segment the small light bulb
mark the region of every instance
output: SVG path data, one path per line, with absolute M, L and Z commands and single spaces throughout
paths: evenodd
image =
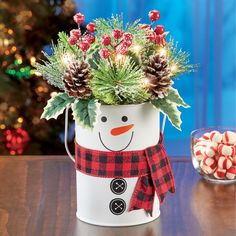
M 19 123 L 23 123 L 23 118 L 22 117 L 18 117 L 17 122 Z
M 36 59 L 33 55 L 30 59 L 30 63 L 33 67 L 34 66 L 36 62 Z
M 39 77 L 43 75 L 39 72 L 37 71 L 34 71 L 34 75 Z
M 134 45 L 132 48 L 135 53 L 139 53 L 141 51 L 142 47 L 139 45 Z
M 118 54 L 115 56 L 115 60 L 118 64 L 119 63 L 123 62 L 124 58 L 124 56 L 120 54 Z
M 174 73 L 178 71 L 178 66 L 176 64 L 172 64 L 174 65 L 171 65 L 170 69 L 172 73 Z
M 167 54 L 167 50 L 164 48 L 160 48 L 158 51 L 160 56 L 166 56 Z
M 67 66 L 68 64 L 72 63 L 73 59 L 71 55 L 67 53 L 63 55 L 61 59 L 62 63 L 62 64 Z
M 50 97 L 53 97 L 57 95 L 59 93 L 55 92 L 51 92 L 50 95 Z
M 149 86 L 150 82 L 148 78 L 144 78 L 143 81 L 144 86 L 147 87 Z
M 2 130 L 6 128 L 6 125 L 5 124 L 1 124 L 0 126 L 0 130 L 1 128 Z

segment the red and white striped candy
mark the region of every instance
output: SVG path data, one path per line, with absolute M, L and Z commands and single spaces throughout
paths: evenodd
M 215 178 L 220 179 L 224 179 L 226 175 L 226 171 L 227 170 L 218 168 L 213 175 L 214 175 Z
M 193 150 L 195 158 L 200 161 L 205 157 L 204 154 L 204 148 L 201 146 L 194 146 Z
M 233 167 L 232 165 L 232 167 L 228 169 L 226 173 L 226 177 L 227 179 L 231 179 L 231 180 L 235 178 L 236 176 L 236 167 Z
M 230 146 L 223 144 L 219 144 L 218 149 L 219 153 L 224 156 L 234 156 L 235 154 L 235 148 L 234 146 Z
M 221 156 L 217 153 L 214 157 L 214 158 L 218 163 L 218 161 L 220 157 Z
M 236 165 L 236 155 L 232 157 L 233 163 L 233 165 Z
M 207 132 L 205 133 L 201 136 L 202 137 L 198 139 L 200 140 L 209 140 L 210 138 L 210 134 L 211 133 Z
M 208 146 L 207 146 L 204 153 L 206 157 L 214 157 L 216 155 L 217 151 L 217 150 L 214 145 L 210 145 Z
M 194 145 L 207 145 L 212 142 L 210 140 L 200 139 L 202 138 L 198 139 L 196 144 Z
M 230 144 L 232 145 L 236 143 L 236 132 L 228 131 L 227 131 L 223 133 L 222 138 L 222 142 L 225 144 Z
M 212 174 L 215 170 L 217 168 L 217 164 L 216 160 L 215 160 L 212 158 L 206 157 L 201 161 L 200 166 L 203 172 L 207 174 Z
M 218 163 L 218 167 L 221 169 L 230 169 L 228 168 L 232 167 L 233 164 L 232 159 L 230 156 L 222 156 L 220 157 L 219 158 Z
M 210 137 L 209 137 L 211 141 L 217 143 L 221 143 L 222 139 L 222 134 L 220 132 L 216 131 L 212 131 L 211 133 L 210 131 Z

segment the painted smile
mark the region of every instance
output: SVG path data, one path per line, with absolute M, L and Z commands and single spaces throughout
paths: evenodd
M 114 151 L 119 152 L 124 150 L 129 146 L 132 141 L 134 133 L 134 130 L 131 135 L 130 139 L 127 145 L 123 148 L 119 150 L 113 150 L 107 147 L 104 143 L 101 136 L 101 134 L 99 131 L 99 138 L 103 146 L 109 151 Z

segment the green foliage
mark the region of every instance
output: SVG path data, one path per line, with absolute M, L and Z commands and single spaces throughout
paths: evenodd
M 56 119 L 60 114 L 62 114 L 67 105 L 68 105 L 74 101 L 74 98 L 70 97 L 65 93 L 58 93 L 58 94 L 50 99 L 47 104 L 45 108 L 44 106 L 44 111 L 41 116 L 41 118 L 43 118 L 47 119 L 47 120 L 52 118 Z
M 140 30 L 140 19 L 137 20 L 132 23 L 124 23 L 123 15 L 111 15 L 113 16 L 109 19 L 99 18 L 94 21 L 96 25 L 97 29 L 97 38 L 100 38 L 102 35 L 107 34 L 111 36 L 112 40 L 112 45 L 119 43 L 119 40 L 117 40 L 113 39 L 112 34 L 113 29 L 117 29 L 116 28 L 120 29 L 124 32 L 128 32 L 133 34 L 134 38 L 133 37 L 133 42 L 134 46 L 136 44 L 144 48 L 147 42 L 146 33 L 144 30 Z M 98 40 L 97 42 L 97 46 L 101 48 L 102 46 Z
M 177 129 L 181 131 L 181 126 L 182 122 L 180 117 L 181 113 L 178 109 L 176 105 L 177 104 L 172 103 L 169 101 L 165 99 L 158 99 L 160 100 L 156 100 L 152 101 L 152 104 L 167 116 L 172 125 L 177 128 Z
M 111 15 L 113 16 L 109 19 L 99 18 L 94 20 L 94 22 L 96 25 L 97 32 L 97 36 L 99 39 L 102 35 L 107 34 L 111 36 L 111 33 L 113 29 L 117 28 L 122 29 L 123 27 L 123 16 L 121 15 L 115 15 L 117 16 Z
M 172 65 L 176 66 L 176 70 L 174 70 L 172 74 L 172 78 L 182 74 L 187 73 L 195 72 L 195 71 L 197 67 L 196 65 L 189 64 L 189 58 L 190 54 L 178 48 L 178 43 L 175 43 L 173 39 L 171 38 L 169 42 L 166 45 L 167 55 L 170 65 Z
M 91 88 L 94 96 L 102 102 L 106 104 L 125 104 L 140 103 L 144 102 L 148 100 L 150 96 L 144 87 L 142 82 L 144 77 L 143 71 L 128 57 L 123 57 L 122 61 L 114 62 L 105 59 L 101 59 L 96 69 L 92 69 L 92 74 L 93 78 L 91 81 Z
M 152 103 L 155 107 L 159 109 L 165 114 L 166 114 L 169 120 L 173 126 L 180 130 L 181 130 L 181 126 L 182 122 L 180 115 L 181 117 L 181 113 L 178 109 L 178 106 L 182 106 L 186 108 L 189 108 L 189 105 L 185 103 L 181 97 L 180 96 L 177 90 L 173 88 L 169 88 L 168 94 L 169 95 L 162 99 L 153 100 Z
M 174 103 L 178 106 L 183 106 L 185 108 L 189 108 L 190 106 L 186 103 L 184 101 L 179 94 L 177 89 L 176 89 L 172 87 L 171 86 L 168 90 L 168 94 L 166 98 L 168 100 Z
M 72 106 L 73 115 L 74 119 L 76 122 L 84 127 L 91 128 L 93 128 L 95 123 L 96 123 L 98 114 L 99 114 L 100 108 L 100 102 L 99 104 L 96 100 L 92 99 L 93 100 L 76 100 Z
M 64 50 L 66 52 L 70 54 L 74 59 L 78 59 L 82 57 L 82 52 L 78 47 L 74 45 L 70 45 L 68 42 L 68 37 L 66 33 L 64 32 L 59 32 L 58 35 L 58 45 L 62 45 L 61 46 Z
M 59 38 L 56 45 L 52 44 L 52 47 L 53 51 L 52 55 L 48 55 L 47 53 L 43 52 L 45 57 L 46 57 L 46 60 L 42 60 L 42 64 L 36 63 L 36 67 L 37 71 L 41 73 L 44 79 L 45 79 L 49 82 L 48 83 L 62 90 L 64 90 L 64 84 L 62 80 L 64 73 L 64 72 L 68 65 L 68 63 L 74 60 L 80 59 L 82 56 L 81 50 L 78 49 L 78 47 L 68 44 L 68 36 L 63 32 L 58 33 Z
M 170 73 L 168 75 L 170 80 L 181 74 L 194 71 L 195 65 L 189 65 L 189 54 L 183 51 L 171 40 L 162 46 L 150 42 L 147 36 L 149 29 L 141 30 L 140 19 L 130 23 L 124 24 L 123 15 L 117 15 L 107 19 L 100 18 L 93 21 L 96 25 L 96 37 L 95 41 L 86 52 L 82 52 L 79 48 L 68 43 L 68 36 L 62 32 L 58 34 L 59 38 L 56 45 L 53 45 L 53 55 L 45 54 L 46 59 L 42 65 L 36 64 L 37 69 L 49 83 L 65 91 L 63 80 L 64 73 L 70 63 L 79 60 L 88 62 L 90 65 L 92 77 L 89 84 L 92 91 L 92 99 L 88 100 L 75 100 L 69 97 L 65 94 L 50 100 L 49 101 L 42 116 L 47 119 L 56 117 L 63 112 L 66 105 L 73 103 L 72 107 L 74 120 L 85 127 L 93 127 L 97 117 L 100 103 L 112 105 L 135 104 L 151 101 L 151 96 L 145 84 L 145 68 L 151 57 L 157 54 L 162 54 L 166 56 Z M 180 117 L 181 113 L 178 109 L 179 105 L 185 108 L 189 107 L 183 100 L 176 89 L 172 88 L 168 88 L 168 95 L 162 99 L 152 100 L 152 104 L 166 114 L 171 123 L 179 130 L 182 122 Z M 118 45 L 123 43 L 124 38 L 116 39 L 112 36 L 113 29 L 120 29 L 124 32 L 128 32 L 133 35 L 132 44 L 129 48 L 128 55 L 122 56 L 116 50 Z M 101 37 L 105 34 L 111 36 L 111 44 L 106 47 L 109 51 L 110 56 L 106 59 L 102 59 L 99 54 L 100 50 L 105 47 L 101 43 Z M 54 105 L 58 103 L 58 107 Z

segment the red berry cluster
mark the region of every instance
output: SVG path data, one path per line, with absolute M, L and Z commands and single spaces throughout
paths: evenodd
M 91 44 L 95 42 L 95 37 L 92 33 L 96 31 L 96 25 L 93 23 L 91 23 L 87 24 L 86 29 L 87 29 L 85 33 L 82 35 L 80 28 L 80 23 L 81 25 L 84 21 L 84 15 L 80 13 L 78 13 L 73 17 L 74 21 L 78 24 L 78 29 L 74 29 L 70 31 L 70 36 L 68 40 L 69 44 L 72 45 L 76 45 L 84 52 L 86 52 L 89 48 Z
M 160 46 L 164 46 L 166 42 L 165 35 L 165 30 L 164 26 L 160 25 L 157 25 L 153 30 L 152 28 L 152 24 L 160 18 L 160 14 L 159 11 L 155 10 L 153 10 L 148 13 L 149 17 L 152 22 L 150 25 L 145 24 L 141 26 L 141 29 L 146 30 L 148 30 L 148 34 L 147 37 L 149 40 L 149 41 L 154 43 Z
M 131 33 L 127 32 L 122 32 L 122 30 L 120 29 L 113 29 L 112 34 L 112 37 L 108 35 L 106 34 L 104 34 L 101 38 L 101 44 L 104 46 L 110 46 L 111 52 L 108 48 L 101 49 L 100 52 L 100 56 L 103 58 L 107 58 L 109 57 L 112 50 L 115 54 L 127 55 L 129 48 L 132 44 L 133 36 Z M 115 45 L 112 45 L 112 38 L 113 36 L 114 42 L 115 40 Z

